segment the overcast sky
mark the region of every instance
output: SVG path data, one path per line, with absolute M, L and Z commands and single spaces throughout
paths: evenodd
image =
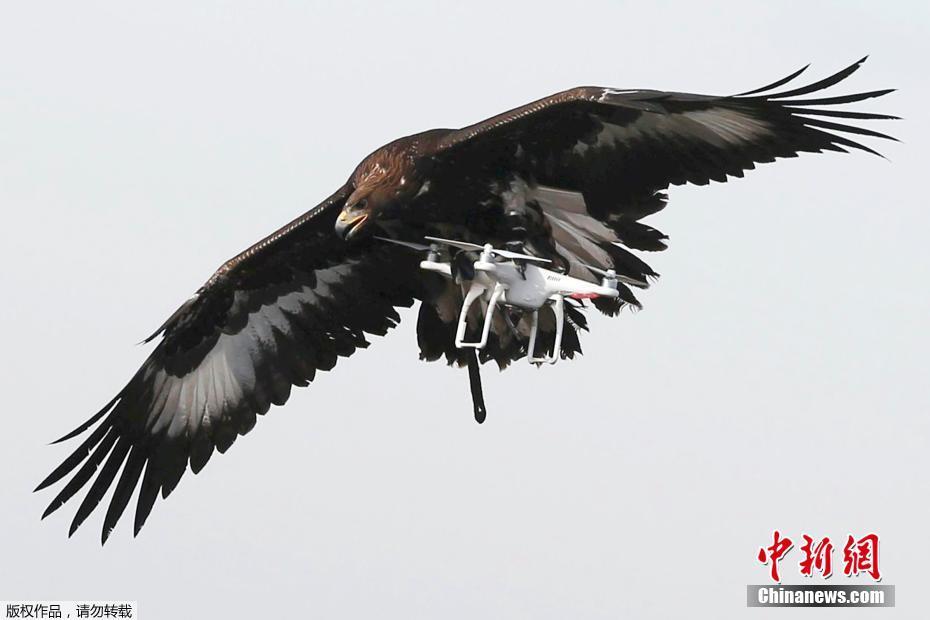
M 144 618 L 553 618 L 792 617 L 795 610 L 746 610 L 745 586 L 768 578 L 755 556 L 777 528 L 792 537 L 879 533 L 883 582 L 898 586 L 898 617 L 917 618 L 930 573 L 930 409 L 928 356 L 930 303 L 929 209 L 926 198 L 928 2 L 790 3 L 498 2 L 313 3 L 309 2 L 5 3 L 0 11 L 0 224 L 3 432 L 0 436 L 0 599 L 137 599 Z M 723 186 L 672 189 L 670 206 L 647 221 L 670 235 L 670 250 L 647 258 L 663 278 L 641 297 L 645 310 L 613 319 L 592 314 L 582 359 L 537 370 L 522 362 L 504 373 L 485 369 L 488 422 L 473 423 L 466 372 L 417 361 L 414 313 L 406 310 L 401 327 L 273 409 L 246 438 L 159 504 L 136 540 L 125 516 L 105 548 L 99 546 L 100 510 L 68 541 L 67 528 L 78 501 L 41 523 L 38 516 L 55 493 L 30 491 L 72 448 L 45 444 L 82 422 L 114 395 L 150 351 L 139 342 L 232 255 L 329 195 L 369 151 L 396 137 L 438 126 L 460 126 L 580 83 L 726 94 L 761 86 L 811 61 L 811 79 L 839 69 L 868 53 L 872 59 L 837 92 L 897 87 L 900 92 L 855 108 L 907 117 L 883 126 L 904 141 L 880 145 L 888 161 L 862 154 L 806 156 L 769 165 Z M 797 547 L 783 570 L 786 582 L 799 582 Z M 843 611 L 821 609 L 817 617 L 843 617 Z

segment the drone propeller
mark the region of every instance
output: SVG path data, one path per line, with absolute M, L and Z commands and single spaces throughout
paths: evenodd
M 617 274 L 614 269 L 605 270 L 601 268 L 593 266 L 583 262 L 579 261 L 584 267 L 601 276 L 609 280 L 620 281 L 629 284 L 644 288 L 649 288 L 649 283 L 644 281 L 638 280 L 621 274 Z
M 374 235 L 373 238 L 383 241 L 392 243 L 403 246 L 416 251 L 428 251 L 432 248 L 429 246 L 413 242 L 397 240 L 395 239 Z
M 550 263 L 551 260 L 544 258 L 516 252 L 494 248 L 488 244 L 484 246 L 468 242 L 447 239 L 429 236 L 425 236 L 426 239 L 462 249 L 465 250 L 472 250 L 486 252 L 505 258 L 516 260 L 523 260 Z
M 466 250 L 483 250 L 484 246 L 472 243 L 461 241 L 451 240 L 437 237 L 427 236 L 425 238 L 429 240 L 442 243 L 446 245 Z

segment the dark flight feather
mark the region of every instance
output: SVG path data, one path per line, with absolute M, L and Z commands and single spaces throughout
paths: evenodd
M 765 95 L 767 99 L 779 99 L 803 95 L 825 89 L 836 84 L 845 79 L 858 70 L 867 59 L 866 56 L 855 63 L 844 69 L 826 78 L 803 87 L 792 90 L 769 95 Z
M 811 66 L 808 64 L 787 76 L 765 86 L 761 87 L 735 95 L 736 96 L 747 96 L 765 92 L 768 91 L 773 90 L 793 80 L 799 76 Z

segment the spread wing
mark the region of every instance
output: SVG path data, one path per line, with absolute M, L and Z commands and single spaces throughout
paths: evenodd
M 614 268 L 631 279 L 643 282 L 656 275 L 648 266 L 623 248 L 652 251 L 665 249 L 665 235 L 638 220 L 665 207 L 668 186 L 724 181 L 761 163 L 806 152 L 861 150 L 877 153 L 853 137 L 894 138 L 849 122 L 897 118 L 892 116 L 837 109 L 837 105 L 858 102 L 892 92 L 882 90 L 845 95 L 808 97 L 845 79 L 862 65 L 864 58 L 836 74 L 803 87 L 778 91 L 807 67 L 764 87 L 734 96 L 713 96 L 651 90 L 622 90 L 599 87 L 580 87 L 564 91 L 442 136 L 436 145 L 437 179 L 431 191 L 437 204 L 451 204 L 462 191 L 457 185 L 463 169 L 469 170 L 468 181 L 485 180 L 485 190 L 507 214 L 528 206 L 544 217 L 551 247 L 568 262 L 573 275 L 582 275 L 581 262 Z M 631 294 L 624 296 L 628 303 L 636 303 Z M 483 205 L 493 202 L 482 195 Z
M 135 533 L 142 527 L 158 495 L 169 496 L 188 466 L 197 474 L 216 450 L 222 453 L 256 424 L 256 417 L 287 400 L 292 385 L 305 386 L 319 370 L 331 370 L 339 358 L 367 346 L 366 333 L 383 335 L 400 320 L 394 306 L 410 306 L 416 293 L 416 256 L 388 244 L 345 244 L 333 234 L 333 224 L 347 194 L 344 187 L 315 208 L 224 264 L 194 296 L 180 307 L 149 340 L 161 334 L 163 338 L 127 385 L 98 413 L 59 442 L 93 429 L 73 453 L 38 486 L 39 490 L 72 475 L 42 516 L 49 515 L 91 482 L 72 522 L 70 534 L 78 528 L 116 481 L 103 526 L 103 543 L 124 511 L 136 486 L 140 486 L 135 515 Z
M 893 119 L 898 117 L 834 109 L 830 106 L 856 102 L 890 93 L 893 88 L 841 96 L 810 98 L 802 97 L 835 85 L 855 72 L 866 58 L 829 77 L 797 89 L 772 92 L 800 75 L 807 67 L 765 87 L 733 96 L 715 96 L 648 90 L 622 90 L 600 87 L 579 87 L 564 91 L 445 135 L 437 146 L 440 156 L 462 159 L 472 155 L 492 156 L 495 165 L 506 159 L 539 175 L 543 182 L 557 180 L 578 186 L 612 184 L 615 199 L 631 197 L 685 183 L 705 184 L 712 180 L 723 181 L 761 163 L 806 152 L 844 151 L 848 148 L 877 152 L 843 134 L 852 134 L 891 139 L 888 135 L 828 118 L 859 120 Z

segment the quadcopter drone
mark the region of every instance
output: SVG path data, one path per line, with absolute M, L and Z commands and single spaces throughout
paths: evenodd
M 618 281 L 628 280 L 611 269 L 605 270 L 587 264 L 583 266 L 602 277 L 599 283 L 584 280 L 540 266 L 552 260 L 518 252 L 462 241 L 426 236 L 430 245 L 379 237 L 377 239 L 428 253 L 419 266 L 423 270 L 440 274 L 463 287 L 464 297 L 458 320 L 455 338 L 455 347 L 480 350 L 486 347 L 494 316 L 499 306 L 531 313 L 531 324 L 527 349 L 527 361 L 533 365 L 552 364 L 558 361 L 562 338 L 565 298 L 580 300 L 602 297 L 618 298 Z M 555 317 L 556 332 L 551 354 L 536 354 L 536 344 L 539 327 L 539 309 L 549 304 Z M 482 423 L 486 414 L 482 396 L 476 356 L 470 356 L 469 370 L 476 420 Z M 477 299 L 482 299 L 487 306 L 479 338 L 472 341 L 466 340 L 467 320 L 470 309 Z M 443 252 L 443 247 L 470 252 L 478 252 L 478 256 L 467 274 L 453 268 L 453 258 L 449 252 Z M 505 320 L 515 329 L 505 313 Z

